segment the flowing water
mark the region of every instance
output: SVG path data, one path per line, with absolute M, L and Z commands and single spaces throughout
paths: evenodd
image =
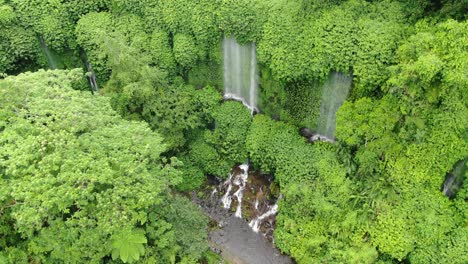
M 282 198 L 275 199 L 270 190 L 271 178 L 249 170 L 249 164 L 243 164 L 232 169 L 227 180 L 221 181 L 213 177 L 202 199 L 193 193 L 192 198 L 210 217 L 216 224 L 217 228 L 211 231 L 209 235 L 211 246 L 230 262 L 238 264 L 286 264 L 293 263 L 290 258 L 281 254 L 275 247 L 273 243 L 273 236 L 278 208 L 277 200 Z
M 52 53 L 48 46 L 46 44 L 43 38 L 41 37 L 39 37 L 40 45 L 43 52 L 47 59 L 48 63 L 50 69 L 57 69 L 57 62 L 56 62 Z
M 318 122 L 317 133 L 315 140 L 330 141 L 334 141 L 334 136 L 336 125 L 336 113 L 339 107 L 343 104 L 347 97 L 352 83 L 352 78 L 342 73 L 336 72 L 332 72 L 327 80 L 323 85 L 321 105 L 320 112 L 320 116 Z
M 253 112 L 258 112 L 257 105 L 257 91 L 258 85 L 256 65 L 257 65 L 256 54 L 256 48 L 254 43 L 251 43 L 243 45 L 237 43 L 235 39 L 225 37 L 223 41 L 223 61 L 224 83 L 224 99 L 232 99 L 240 101 Z
M 213 198 L 218 193 L 225 193 L 220 199 L 224 209 L 231 210 L 235 210 L 234 216 L 238 218 L 245 218 L 250 220 L 250 226 L 255 233 L 261 232 L 271 241 L 275 223 L 275 217 L 278 211 L 278 206 L 277 202 L 281 199 L 281 195 L 276 201 L 271 200 L 269 187 L 272 179 L 268 179 L 263 176 L 254 173 L 249 177 L 249 164 L 243 164 L 234 168 L 230 173 L 228 178 L 224 183 L 220 184 L 211 192 L 210 197 Z
M 86 75 L 90 86 L 93 92 L 97 92 L 99 91 L 99 87 L 96 80 L 96 75 L 92 67 L 84 50 L 81 50 L 80 53 L 81 60 L 82 60 L 85 66 L 87 71 Z
M 260 225 L 262 224 L 263 220 L 269 217 L 277 214 L 278 210 L 278 204 L 276 203 L 268 209 L 268 211 L 252 220 L 251 221 L 249 224 L 253 231 L 257 233 L 260 231 Z
M 94 92 L 98 92 L 99 91 L 99 87 L 96 80 L 96 76 L 89 62 L 86 59 L 85 64 L 87 71 L 87 78 L 89 82 L 91 88 Z
M 249 164 L 241 164 L 238 168 L 241 172 L 237 172 L 234 170 L 231 172 L 228 179 L 223 185 L 228 187 L 225 194 L 221 200 L 225 209 L 229 209 L 230 208 L 233 197 L 237 197 L 237 205 L 235 215 L 237 217 L 242 218 L 242 203 L 243 193 L 245 189 L 248 177 Z M 231 192 L 233 186 L 237 186 L 237 190 L 233 195 Z

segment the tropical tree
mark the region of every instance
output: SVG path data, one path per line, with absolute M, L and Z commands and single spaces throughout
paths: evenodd
M 108 98 L 77 91 L 70 89 L 83 78 L 80 70 L 66 71 L 41 71 L 7 78 L 0 82 L 0 113 L 2 117 L 0 125 L 0 177 L 0 219 L 2 234 L 0 242 L 2 260 L 8 263 L 27 263 L 31 261 L 45 263 L 56 263 L 100 262 L 111 257 L 126 262 L 142 260 L 154 263 L 151 259 L 155 259 L 162 263 L 187 256 L 197 259 L 206 248 L 206 219 L 185 199 L 172 197 L 169 187 L 180 183 L 181 174 L 176 168 L 179 163 L 175 158 L 167 160 L 160 156 L 167 149 L 162 138 L 144 123 L 124 120 L 111 108 Z M 191 232 L 185 230 L 189 225 Z

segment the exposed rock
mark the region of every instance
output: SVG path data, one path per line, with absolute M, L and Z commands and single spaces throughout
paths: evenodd
M 299 133 L 304 137 L 309 138 L 313 137 L 316 133 L 316 132 L 308 128 L 304 127 L 300 129 Z
M 232 263 L 247 264 L 262 264 L 266 263 L 279 264 L 293 263 L 289 257 L 280 254 L 279 250 L 274 247 L 273 240 L 273 233 L 276 222 L 276 213 L 265 215 L 266 212 L 276 205 L 276 198 L 272 196 L 269 187 L 272 181 L 272 177 L 265 176 L 251 171 L 248 176 L 248 179 L 244 186 L 242 183 L 244 178 L 240 177 L 247 168 L 239 166 L 235 168 L 232 172 L 228 181 L 222 182 L 217 186 L 217 191 L 213 191 L 215 186 L 208 185 L 205 189 L 205 195 L 202 196 L 192 195 L 192 200 L 201 206 L 202 210 L 209 216 L 216 225 L 209 233 L 210 244 L 214 247 L 220 250 L 222 256 Z M 242 186 L 245 188 L 243 193 L 242 206 L 242 214 L 243 218 L 236 217 L 233 213 L 238 204 L 238 197 L 234 195 Z M 264 215 L 258 222 L 258 233 L 255 233 L 249 226 L 247 221 L 255 220 L 262 216 Z M 229 186 L 232 186 L 228 196 L 232 201 L 228 209 L 224 208 L 222 197 L 226 196 Z M 238 186 L 233 182 L 238 182 Z
M 450 199 L 454 199 L 456 196 L 459 190 L 462 186 L 464 181 L 465 175 L 467 168 L 465 164 L 466 163 L 468 159 L 458 161 L 454 166 L 453 170 L 449 173 L 446 176 L 443 184 L 442 185 L 441 190 L 444 194 L 446 196 L 450 198 Z
M 317 141 L 321 141 L 326 142 L 333 143 L 337 140 L 334 138 L 328 138 L 327 136 L 319 134 L 312 130 L 308 128 L 304 127 L 299 130 L 299 133 L 309 141 L 307 142 L 313 143 Z

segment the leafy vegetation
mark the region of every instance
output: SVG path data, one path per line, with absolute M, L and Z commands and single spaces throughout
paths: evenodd
M 189 209 L 185 199 L 177 199 L 179 207 L 192 211 L 190 217 L 177 219 L 170 215 L 176 213 L 163 208 L 166 199 L 173 199 L 168 187 L 181 181 L 177 160 L 166 161 L 159 155 L 167 149 L 161 137 L 142 122 L 125 121 L 111 109 L 108 98 L 72 90 L 73 83 L 79 81 L 81 77 L 79 69 L 67 72 L 53 71 L 22 74 L 17 77 L 9 77 L 0 82 L 1 95 L 1 147 L 0 170 L 2 174 L 1 197 L 1 218 L 7 228 L 1 238 L 2 256 L 13 263 L 25 262 L 28 258 L 36 262 L 98 262 L 112 254 L 112 258 L 130 262 L 151 256 L 164 260 L 164 254 L 179 256 L 198 253 L 186 247 L 204 249 L 204 244 L 206 220 L 193 220 L 201 217 L 197 210 Z M 180 241 L 175 237 L 156 248 L 149 246 L 164 237 L 178 232 L 185 233 L 186 241 Z M 175 230 L 186 226 L 176 223 L 186 218 L 194 229 L 189 233 L 196 237 L 193 243 L 187 244 L 191 239 L 188 232 Z M 151 237 L 155 231 L 159 236 Z M 137 227 L 145 227 L 145 231 Z
M 205 187 L 206 174 L 225 178 L 232 166 L 249 161 L 254 168 L 273 175 L 282 195 L 275 234 L 275 245 L 300 263 L 467 263 L 468 234 L 466 224 L 468 189 L 464 183 L 453 197 L 443 196 L 443 182 L 456 163 L 466 161 L 468 154 L 468 42 L 467 1 L 339 0 L 240 0 L 160 1 L 76 0 L 44 1 L 0 0 L 0 263 L 195 263 L 218 260 L 207 248 L 207 220 L 183 194 Z M 256 42 L 259 70 L 259 114 L 253 116 L 240 102 L 222 101 L 223 77 L 221 43 L 223 36 L 235 37 L 240 43 Z M 334 70 L 353 77 L 352 93 L 337 112 L 336 143 L 308 142 L 298 134 L 301 127 L 316 128 L 320 111 L 323 83 Z M 101 89 L 94 93 L 86 90 L 85 82 L 94 75 Z M 39 70 L 51 66 L 53 59 L 60 70 Z

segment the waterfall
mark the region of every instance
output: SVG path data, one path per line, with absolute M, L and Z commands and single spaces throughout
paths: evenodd
M 263 220 L 271 216 L 276 215 L 276 214 L 278 211 L 278 205 L 277 203 L 270 207 L 268 211 L 254 219 L 249 223 L 249 225 L 252 229 L 253 231 L 257 233 L 260 229 L 260 226 Z
M 352 78 L 344 74 L 337 72 L 332 72 L 327 80 L 324 84 L 322 90 L 322 98 L 320 112 L 320 116 L 318 122 L 318 126 L 317 130 L 318 134 L 316 140 L 330 141 L 334 141 L 334 136 L 336 125 L 336 113 L 338 109 L 343 103 L 346 99 L 350 90 L 352 82 Z
M 242 204 L 243 192 L 245 187 L 241 186 L 238 190 L 238 191 L 233 195 L 237 197 L 237 200 L 238 202 L 235 214 L 236 217 L 242 218 Z
M 87 71 L 86 75 L 90 86 L 93 92 L 97 92 L 99 91 L 99 87 L 96 80 L 96 75 L 92 67 L 84 50 L 81 49 L 80 51 L 80 55 L 81 59 L 85 66 Z
M 229 209 L 231 205 L 232 200 L 233 196 L 237 198 L 237 206 L 235 216 L 241 218 L 242 216 L 242 205 L 243 193 L 245 189 L 248 177 L 249 164 L 243 164 L 239 166 L 240 172 L 232 171 L 228 179 L 224 184 L 228 186 L 225 194 L 222 198 L 223 208 Z M 234 194 L 230 194 L 234 186 L 238 186 L 237 190 Z
M 231 198 L 230 193 L 232 189 L 232 181 L 231 181 L 233 176 L 233 172 L 231 172 L 229 176 L 229 177 L 224 184 L 224 185 L 228 185 L 225 195 L 223 196 L 221 200 L 224 208 L 229 209 L 231 204 Z
M 46 44 L 43 38 L 44 37 L 39 37 L 40 44 L 41 48 L 45 55 L 47 59 L 48 63 L 50 69 L 57 69 L 57 64 L 54 59 L 52 55 L 52 53 L 48 46 Z
M 224 99 L 232 99 L 240 101 L 253 112 L 258 112 L 257 105 L 257 91 L 258 85 L 257 81 L 256 60 L 256 48 L 254 43 L 241 45 L 234 39 L 225 37 L 223 41 L 224 94 Z
M 251 168 L 246 164 L 233 167 L 227 180 L 223 180 L 209 174 L 206 181 L 212 188 L 204 188 L 202 196 L 198 190 L 191 193 L 191 198 L 211 219 L 211 225 L 219 227 L 211 229 L 209 234 L 210 246 L 216 252 L 221 252 L 225 258 L 229 257 L 236 263 L 294 263 L 289 259 L 281 255 L 279 251 L 275 249 L 273 236 L 276 225 L 276 216 L 278 209 L 278 200 L 283 198 L 281 193 L 276 201 L 272 198 L 277 196 L 271 192 L 271 187 L 275 184 L 272 176 L 263 174 Z
M 99 90 L 99 88 L 96 80 L 96 76 L 89 62 L 86 59 L 85 64 L 87 71 L 87 76 L 89 83 L 91 87 L 94 92 L 98 92 Z
M 250 228 L 257 234 L 262 228 L 262 234 L 271 241 L 275 223 L 275 217 L 278 212 L 278 203 L 282 198 L 281 193 L 278 198 L 274 203 L 268 198 L 271 194 L 268 186 L 271 180 L 259 174 L 252 172 L 249 182 L 249 164 L 242 164 L 232 169 L 227 180 L 222 183 L 213 189 L 210 194 L 210 200 L 218 193 L 225 193 L 218 199 L 224 209 L 231 209 L 233 201 L 237 201 L 236 208 L 234 216 L 238 218 L 243 218 L 242 212 L 243 208 L 247 210 L 246 216 L 251 220 L 249 224 Z M 247 198 L 243 199 L 245 195 Z

